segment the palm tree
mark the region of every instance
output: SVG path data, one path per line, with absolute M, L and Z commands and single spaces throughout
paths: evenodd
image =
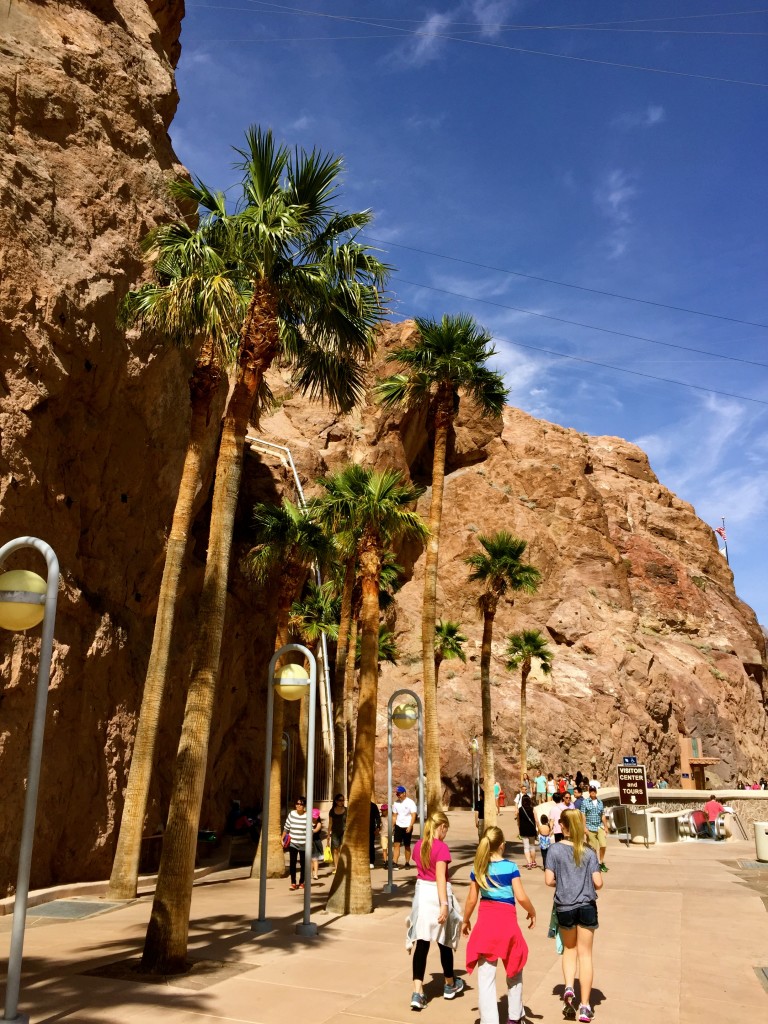
M 320 584 L 310 578 L 305 587 L 304 594 L 291 605 L 289 625 L 292 631 L 306 644 L 313 648 L 324 634 L 332 643 L 338 640 L 340 607 L 341 601 L 332 579 Z
M 527 683 L 531 670 L 533 658 L 538 661 L 540 670 L 544 676 L 550 674 L 553 655 L 546 641 L 538 630 L 525 630 L 509 635 L 507 639 L 506 658 L 506 668 L 511 671 L 521 669 L 520 712 L 520 748 L 521 766 L 520 770 L 521 786 L 527 770 L 527 708 L 526 699 Z
M 361 630 L 361 660 L 358 717 L 346 831 L 328 903 L 328 910 L 339 913 L 369 913 L 372 908 L 368 843 L 371 792 L 373 788 L 378 680 L 378 650 L 380 618 L 379 595 L 382 563 L 386 547 L 402 538 L 422 538 L 426 536 L 426 528 L 418 513 L 409 507 L 418 499 L 424 489 L 404 482 L 401 473 L 394 471 L 375 472 L 360 466 L 351 466 L 345 471 L 344 486 L 340 488 L 338 475 L 330 490 L 325 480 L 326 492 L 322 499 L 328 521 L 341 524 L 355 537 L 362 591 Z
M 271 132 L 251 127 L 241 152 L 241 197 L 235 212 L 220 214 L 234 261 L 248 278 L 253 292 L 240 333 L 237 371 L 223 424 L 212 503 L 208 552 L 199 609 L 199 622 L 156 891 L 142 958 L 144 970 L 162 973 L 180 971 L 185 963 L 196 842 L 224 626 L 231 543 L 242 468 L 244 438 L 267 372 L 276 356 L 293 367 L 294 387 L 313 398 L 326 398 L 346 410 L 363 394 L 364 363 L 374 350 L 374 330 L 384 314 L 381 291 L 389 270 L 353 237 L 372 220 L 370 212 L 340 213 L 335 209 L 342 161 L 316 151 L 294 151 L 275 143 Z
M 195 229 L 180 221 L 151 231 L 141 245 L 156 279 L 127 294 L 120 312 L 121 325 L 146 328 L 180 345 L 189 345 L 202 334 L 203 344 L 189 382 L 191 418 L 189 438 L 167 546 L 154 629 L 108 894 L 110 899 L 128 899 L 136 896 L 141 843 L 158 729 L 165 690 L 179 584 L 198 492 L 202 484 L 202 458 L 212 429 L 218 429 L 218 418 L 212 420 L 211 407 L 225 372 L 236 351 L 237 338 L 249 300 L 249 282 L 241 277 L 238 268 L 226 262 L 226 240 L 220 228 L 224 197 L 201 187 L 185 188 L 183 198 L 188 199 L 193 192 L 202 215 Z M 171 195 L 178 195 L 172 184 Z
M 394 665 L 398 663 L 399 655 L 399 651 L 396 638 L 394 633 L 388 629 L 384 623 L 380 623 L 378 637 L 378 648 L 377 657 L 379 665 L 386 663 Z M 362 638 L 358 636 L 356 651 L 356 667 L 360 667 L 362 652 Z
M 443 315 L 441 321 L 417 318 L 415 322 L 419 336 L 412 345 L 396 349 L 387 358 L 404 366 L 404 371 L 380 382 L 377 388 L 377 397 L 387 407 L 399 406 L 413 408 L 428 405 L 434 427 L 434 441 L 429 529 L 430 533 L 425 558 L 422 624 L 422 645 L 424 705 L 426 794 L 428 813 L 442 808 L 442 790 L 434 649 L 434 635 L 437 612 L 437 581 L 445 470 L 449 433 L 458 410 L 461 394 L 473 399 L 484 415 L 500 416 L 507 394 L 502 376 L 485 365 L 495 353 L 490 335 L 476 324 L 471 315 Z
M 495 783 L 494 750 L 491 712 L 490 669 L 494 620 L 499 600 L 510 592 L 535 592 L 540 582 L 540 573 L 535 567 L 521 561 L 527 542 L 513 536 L 505 530 L 492 535 L 479 535 L 478 540 L 484 551 L 469 555 L 464 561 L 472 568 L 468 580 L 481 583 L 483 588 L 477 602 L 478 608 L 483 617 L 483 628 L 481 654 L 481 687 L 484 783 L 487 796 L 485 814 L 486 826 L 496 824 L 496 809 L 493 794 Z
M 466 635 L 462 633 L 460 622 L 438 620 L 435 625 L 434 648 L 435 683 L 437 688 L 440 666 L 444 660 L 459 659 L 466 664 L 466 655 L 463 648 L 468 639 Z
M 276 595 L 277 628 L 274 651 L 289 643 L 291 606 L 300 593 L 312 564 L 324 565 L 330 556 L 331 542 L 321 526 L 287 498 L 283 498 L 281 505 L 257 504 L 253 511 L 257 545 L 243 560 L 243 567 L 253 581 L 262 586 L 272 584 Z M 267 877 L 283 877 L 285 873 L 285 855 L 281 843 L 282 739 L 284 723 L 284 701 L 278 700 L 274 702 L 269 803 L 269 835 L 263 837 L 268 844 Z M 254 872 L 259 864 L 258 857 L 254 862 Z

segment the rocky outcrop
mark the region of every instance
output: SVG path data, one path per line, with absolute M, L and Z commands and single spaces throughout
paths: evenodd
M 172 213 L 163 184 L 178 168 L 166 131 L 176 105 L 172 68 L 178 56 L 182 0 L 14 0 L 0 15 L 0 542 L 31 533 L 50 542 L 60 558 L 62 577 L 31 885 L 107 877 L 150 645 L 164 550 L 188 432 L 188 379 L 194 353 L 167 349 L 150 336 L 126 335 L 114 327 L 119 301 L 144 272 L 137 243 L 151 226 Z M 517 681 L 504 672 L 502 654 L 505 633 L 527 625 L 548 631 L 555 651 L 554 675 L 530 684 L 530 763 L 577 768 L 594 759 L 603 774 L 621 753 L 635 750 L 657 771 L 676 762 L 678 733 L 702 735 L 706 751 L 722 757 L 722 778 L 766 770 L 765 644 L 750 610 L 740 603 L 711 533 L 690 508 L 658 483 L 641 451 L 618 439 L 586 437 L 507 409 L 502 420 L 487 422 L 469 406 L 461 408 L 449 454 L 439 591 L 442 615 L 461 620 L 471 638 L 468 665 L 446 661 L 441 670 L 441 728 L 449 788 L 461 789 L 468 770 L 467 740 L 479 728 L 479 627 L 463 561 L 480 533 L 504 526 L 530 540 L 530 558 L 544 574 L 540 593 L 499 609 L 494 656 L 494 695 L 501 777 L 509 782 L 517 762 Z M 238 569 L 239 555 L 248 548 L 251 503 L 292 492 L 291 476 L 278 459 L 253 453 L 247 457 L 237 523 L 220 685 L 202 824 L 221 826 L 231 796 L 256 801 L 262 764 L 264 676 L 275 638 L 271 595 L 249 591 Z M 387 415 L 370 402 L 344 418 L 294 395 L 286 378 L 272 374 L 277 407 L 258 428 L 266 438 L 290 446 L 309 491 L 316 477 L 351 460 L 396 467 L 428 484 L 432 453 L 426 414 Z M 13 889 L 38 650 L 36 637 L 0 636 L 0 892 Z M 148 832 L 163 820 L 179 728 L 207 542 L 208 488 L 203 487 L 179 608 L 171 678 L 147 821 Z M 408 576 L 392 617 L 401 650 L 399 666 L 382 670 L 382 708 L 395 685 L 419 685 L 420 548 L 417 544 L 398 553 Z M 413 744 L 400 737 L 398 771 L 414 778 Z M 409 336 L 412 324 L 384 330 L 381 351 Z M 214 415 L 208 452 L 211 463 L 217 437 Z
M 637 753 L 654 776 L 679 764 L 678 736 L 700 736 L 706 755 L 723 759 L 707 773 L 724 781 L 764 773 L 768 732 L 765 639 L 752 611 L 735 596 L 732 572 L 718 551 L 712 529 L 696 517 L 694 509 L 659 483 L 642 451 L 620 438 L 585 436 L 508 408 L 498 422 L 484 421 L 471 406 L 460 409 L 446 480 L 438 595 L 441 616 L 460 621 L 470 640 L 466 667 L 456 660 L 443 663 L 440 681 L 440 721 L 447 789 L 463 790 L 469 771 L 468 739 L 481 731 L 479 700 L 480 625 L 464 559 L 477 548 L 477 535 L 505 528 L 529 541 L 528 558 L 543 574 L 539 593 L 500 606 L 496 622 L 492 684 L 501 779 L 512 787 L 519 774 L 519 678 L 504 669 L 505 636 L 523 628 L 537 628 L 549 637 L 554 654 L 553 674 L 545 678 L 533 672 L 529 686 L 529 764 L 555 771 L 593 768 L 606 779 L 623 754 Z M 267 435 L 289 445 L 308 480 L 349 460 L 401 467 L 428 484 L 431 450 L 424 416 L 393 416 L 371 405 L 339 422 L 289 397 L 262 426 Z M 383 666 L 380 737 L 386 742 L 385 700 L 397 686 L 419 687 L 422 577 L 419 552 L 407 551 L 402 559 L 413 576 L 398 595 L 395 625 L 401 655 L 398 667 Z M 408 338 L 411 324 L 388 328 L 381 341 L 383 350 Z M 414 777 L 415 761 L 403 747 L 403 772 Z M 384 784 L 384 748 L 379 751 L 379 783 Z M 430 492 L 419 503 L 426 516 Z M 386 372 L 381 361 L 373 373 Z

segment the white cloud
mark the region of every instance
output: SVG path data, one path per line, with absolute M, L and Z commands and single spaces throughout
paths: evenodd
M 437 132 L 442 126 L 446 119 L 446 113 L 435 114 L 437 115 L 414 114 L 404 120 L 404 125 L 408 130 L 416 132 Z
M 512 7 L 516 5 L 507 0 L 472 0 L 471 7 L 473 15 L 477 20 L 483 36 L 492 37 L 498 35 L 505 18 Z
M 616 168 L 606 173 L 592 195 L 596 205 L 613 226 L 607 240 L 610 257 L 616 259 L 625 253 L 629 243 L 629 225 L 632 220 L 631 202 L 637 194 L 637 189 L 633 183 L 633 176 L 623 169 Z
M 614 118 L 611 124 L 616 127 L 628 129 L 640 127 L 649 128 L 660 124 L 666 121 L 666 110 L 661 104 L 648 104 L 643 110 L 626 112 Z
M 454 12 L 430 14 L 415 31 L 413 38 L 406 43 L 399 51 L 400 58 L 405 64 L 413 66 L 420 66 L 436 58 L 439 54 L 444 42 L 440 37 L 447 32 L 454 18 Z

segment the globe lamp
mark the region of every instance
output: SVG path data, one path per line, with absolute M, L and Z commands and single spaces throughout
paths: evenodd
M 18 594 L 46 594 L 47 582 L 36 573 L 25 570 L 13 570 L 0 575 L 0 627 L 13 631 L 20 631 L 32 628 L 43 620 L 45 613 L 45 603 L 3 599 L 3 592 L 14 592 Z
M 275 691 L 284 699 L 290 701 L 301 699 L 308 692 L 309 676 L 307 671 L 302 665 L 294 664 L 287 664 L 275 671 L 274 682 Z
M 396 727 L 403 730 L 412 729 L 418 720 L 418 707 L 414 704 L 402 704 L 395 707 L 392 714 L 392 720 Z

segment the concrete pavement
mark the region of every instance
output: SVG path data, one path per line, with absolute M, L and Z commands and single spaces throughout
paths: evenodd
M 408 1005 L 411 991 L 410 959 L 404 948 L 405 926 L 415 871 L 395 873 L 400 890 L 390 896 L 379 893 L 386 873 L 379 867 L 372 873 L 377 894 L 375 913 L 364 917 L 337 918 L 322 911 L 329 878 L 312 895 L 319 935 L 311 940 L 296 937 L 293 926 L 301 920 L 302 893 L 290 893 L 285 879 L 268 883 L 268 915 L 276 924 L 274 932 L 259 936 L 249 929 L 257 913 L 258 884 L 236 870 L 207 878 L 194 889 L 189 954 L 199 964 L 189 976 L 147 982 L 129 972 L 130 962 L 139 956 L 151 905 L 151 896 L 76 921 L 37 916 L 28 918 L 20 1007 L 35 1024 L 129 1024 L 160 1019 L 166 1024 L 375 1024 L 416 1020 Z M 739 869 L 739 861 L 754 861 L 753 844 L 698 842 L 648 848 L 623 846 L 611 839 L 607 860 L 610 867 L 599 901 L 600 927 L 596 935 L 594 1004 L 597 1024 L 633 1024 L 663 1017 L 665 1024 L 691 1024 L 703 1017 L 723 1022 L 768 1021 L 768 980 L 755 969 L 768 967 L 768 867 Z M 523 882 L 538 911 L 537 928 L 527 934 L 531 952 L 524 976 L 524 997 L 529 1021 L 539 1024 L 562 1021 L 560 960 L 546 934 L 553 893 L 544 886 L 543 871 L 522 871 Z M 429 1000 L 421 1024 L 475 1024 L 478 1018 L 475 981 L 468 976 L 466 993 L 452 1001 L 443 1001 L 437 950 L 430 952 L 426 989 Z M 464 900 L 474 847 L 471 815 L 459 812 L 451 815 L 452 880 L 459 899 Z M 0 919 L 0 947 L 6 959 L 11 919 Z M 464 940 L 457 954 L 457 974 L 464 975 Z M 499 822 L 515 835 L 511 810 Z M 515 843 L 512 854 L 522 864 L 521 846 Z

